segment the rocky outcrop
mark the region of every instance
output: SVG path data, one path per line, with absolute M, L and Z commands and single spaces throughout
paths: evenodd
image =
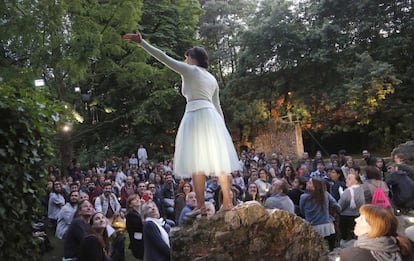
M 282 210 L 267 211 L 263 206 L 256 202 L 251 201 L 237 206 L 230 211 L 218 213 L 209 219 L 205 218 L 196 219 L 193 223 L 171 231 L 170 239 L 172 250 L 172 260 L 223 261 L 248 261 L 287 260 L 291 261 L 300 260 L 328 260 L 328 251 L 324 241 L 313 229 L 309 224 L 299 217 Z

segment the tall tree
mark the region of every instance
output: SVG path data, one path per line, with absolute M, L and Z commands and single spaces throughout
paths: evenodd
M 382 135 L 393 131 L 379 127 L 385 122 L 377 121 L 378 116 L 386 114 L 389 106 L 400 99 L 398 93 L 406 94 L 404 99 L 411 105 L 413 96 L 406 92 L 405 84 L 411 84 L 412 78 L 408 72 L 413 57 L 410 45 L 412 45 L 412 10 L 409 1 L 384 1 L 380 3 L 369 1 L 355 3 L 347 1 L 302 1 L 297 4 L 287 1 L 268 0 L 262 2 L 243 38 L 240 59 L 240 67 L 232 83 L 235 91 L 242 86 L 244 91 L 256 93 L 273 110 L 277 111 L 277 115 L 284 115 L 288 109 L 301 118 L 308 127 L 328 133 L 339 131 L 383 129 Z M 408 112 L 400 107 L 400 116 Z M 392 54 L 397 54 L 401 61 L 397 61 Z M 410 137 L 410 132 L 406 132 L 405 137 Z
M 169 154 L 173 151 L 175 133 L 185 105 L 184 99 L 180 95 L 180 80 L 179 76 L 148 55 L 139 47 L 129 43 L 123 42 L 119 34 L 139 29 L 145 39 L 174 57 L 180 59 L 186 50 L 195 43 L 197 21 L 201 11 L 197 1 L 181 1 L 144 1 L 142 7 L 142 18 L 136 19 L 135 24 L 122 27 L 114 26 L 111 30 L 117 31 L 111 38 L 107 38 L 106 48 L 95 59 L 90 69 L 90 74 L 86 81 L 81 84 L 88 86 L 94 85 L 86 113 L 90 113 L 85 123 L 79 126 L 79 134 L 76 138 L 76 147 L 83 151 L 84 157 L 92 158 L 96 155 L 103 156 L 94 152 L 101 151 L 104 146 L 109 149 L 106 153 L 110 155 L 119 153 L 125 155 L 134 151 L 139 144 L 145 144 L 150 153 Z M 95 133 L 90 139 L 84 140 L 84 135 Z

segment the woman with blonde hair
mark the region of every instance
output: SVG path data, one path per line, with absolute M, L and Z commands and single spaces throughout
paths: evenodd
M 412 260 L 412 255 L 410 252 L 411 244 L 408 238 L 398 235 L 397 232 L 399 222 L 393 212 L 388 209 L 370 204 L 365 204 L 360 209 L 360 216 L 355 219 L 356 223 L 354 230 L 355 235 L 359 238 L 355 241 L 354 246 L 343 249 L 340 256 L 340 261 L 353 261 L 362 260 L 366 261 L 375 260 L 385 261 L 392 260 Z

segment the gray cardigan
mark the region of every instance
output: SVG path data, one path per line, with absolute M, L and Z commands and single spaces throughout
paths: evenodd
M 359 216 L 359 209 L 364 203 L 365 205 L 365 200 L 364 191 L 361 185 L 357 187 L 352 186 L 352 187 L 346 189 L 340 197 L 339 201 L 338 202 L 341 207 L 342 211 L 341 211 L 340 215 L 347 216 Z M 350 207 L 351 201 L 351 189 L 353 190 L 354 194 L 354 199 L 356 207 L 357 208 L 352 208 Z

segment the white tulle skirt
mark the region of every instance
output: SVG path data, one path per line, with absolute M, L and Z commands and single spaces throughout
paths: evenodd
M 191 177 L 193 173 L 198 173 L 202 172 L 206 175 L 228 175 L 234 170 L 239 169 L 238 157 L 236 152 L 230 135 L 221 116 L 214 107 L 212 108 L 203 108 L 192 111 L 186 111 L 181 122 L 176 136 L 174 162 L 174 172 L 176 176 L 187 177 Z

